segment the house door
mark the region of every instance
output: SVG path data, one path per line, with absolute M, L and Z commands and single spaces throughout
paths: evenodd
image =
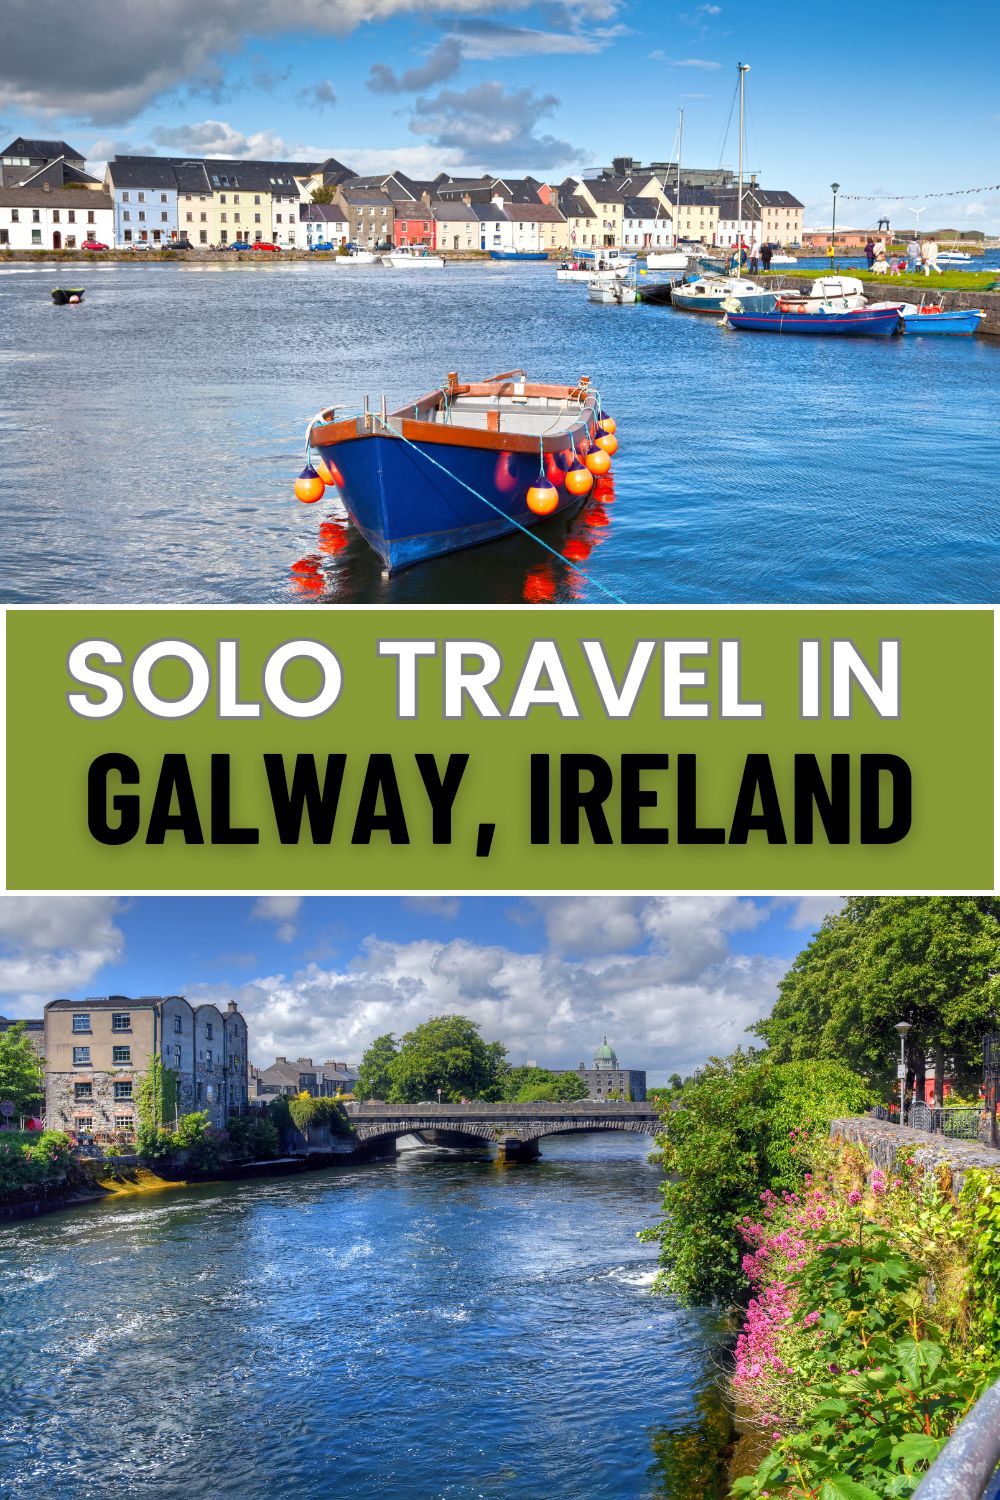
M 60 231 L 53 231 L 53 250 L 60 250 L 62 247 L 62 239 Z

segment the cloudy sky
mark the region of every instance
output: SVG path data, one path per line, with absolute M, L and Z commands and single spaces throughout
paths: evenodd
M 686 108 L 685 159 L 705 166 L 734 161 L 734 135 L 726 129 L 738 59 L 749 62 L 749 157 L 767 184 L 794 190 L 807 204 L 807 224 L 828 222 L 829 183 L 836 178 L 846 193 L 907 194 L 910 210 L 928 201 L 936 208 L 920 222 L 1000 228 L 1000 193 L 929 201 L 926 194 L 991 185 L 999 177 L 1000 107 L 995 68 L 1000 12 L 980 0 L 961 11 L 975 45 L 921 45 L 921 39 L 941 35 L 942 11 L 927 0 L 912 0 L 904 12 L 882 11 L 858 0 L 777 13 L 746 5 L 636 0 L 301 0 L 294 6 L 272 0 L 5 0 L 0 9 L 0 134 L 63 135 L 97 163 L 116 151 L 245 156 L 336 156 L 359 172 L 398 166 L 420 176 L 442 169 L 526 171 L 551 179 L 626 152 L 647 160 L 671 155 L 678 105 Z M 838 222 L 871 223 L 879 208 L 843 199 Z M 878 32 L 879 19 L 905 26 L 905 34 L 888 43 Z M 906 208 L 890 204 L 898 223 Z
M 606 1032 L 625 1065 L 646 1067 L 653 1083 L 746 1041 L 745 1028 L 771 1007 L 777 981 L 835 901 L 829 898 L 619 897 L 524 899 L 494 898 L 239 897 L 199 898 L 19 897 L 0 897 L 0 1013 L 15 1017 L 38 1015 L 47 999 L 102 994 L 184 993 L 191 999 L 238 1000 L 250 1023 L 252 1059 L 265 1065 L 278 1055 L 357 1061 L 372 1038 L 387 1031 L 401 1033 L 433 1014 L 458 1011 L 480 1022 L 486 1038 L 505 1041 L 512 1062 L 571 1067 L 589 1058 Z

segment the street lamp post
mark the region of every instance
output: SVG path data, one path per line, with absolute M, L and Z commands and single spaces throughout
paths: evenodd
M 906 1038 L 912 1027 L 911 1023 L 902 1020 L 895 1027 L 900 1039 L 900 1060 L 897 1070 L 900 1098 L 900 1125 L 905 1124 L 905 1088 L 907 1072 L 906 1057 Z
M 832 269 L 836 271 L 836 198 L 841 184 L 834 182 L 831 186 L 833 197 L 832 222 L 832 242 L 831 247 Z
M 439 1108 L 442 1101 L 442 1089 L 438 1087 L 437 1092 L 438 1102 Z

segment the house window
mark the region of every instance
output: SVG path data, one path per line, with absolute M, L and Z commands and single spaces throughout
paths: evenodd
M 145 211 L 140 210 L 138 214 L 138 218 L 140 222 L 145 222 Z
M 90 1046 L 73 1046 L 73 1061 L 74 1065 L 90 1065 Z
M 67 217 L 68 222 L 72 223 L 76 223 L 75 216 L 75 210 L 70 209 L 72 210 L 68 210 Z
M 224 229 L 220 231 L 220 241 L 223 245 L 228 242 L 228 231 Z
M 130 210 L 123 210 L 123 221 L 130 221 Z
M 212 1049 L 206 1049 L 205 1054 L 204 1054 L 206 1066 L 212 1066 L 213 1060 L 213 1056 Z
M 12 209 L 11 214 L 11 223 L 19 223 L 19 209 Z
M 131 1063 L 131 1048 L 127 1045 L 114 1046 L 112 1050 L 112 1059 L 113 1065 L 123 1065 Z
M 234 222 L 239 223 L 241 218 L 240 213 L 236 212 L 238 213 L 234 213 Z
M 55 208 L 52 212 L 52 223 L 60 223 L 60 210 Z
M 161 237 L 161 231 L 157 230 L 153 230 L 153 238 L 155 243 L 160 243 Z
M 168 212 L 161 212 L 161 222 L 167 222 L 169 218 Z
M 255 195 L 254 200 L 255 205 L 261 205 L 261 199 L 260 195 Z
M 205 223 L 207 222 L 207 214 L 204 212 L 200 212 L 200 222 Z
M 173 1065 L 175 1069 L 179 1069 L 181 1064 L 181 1044 L 174 1044 L 173 1049 Z
M 134 1117 L 130 1114 L 116 1114 L 114 1117 L 114 1127 L 116 1131 L 131 1133 L 134 1126 Z
M 186 223 L 193 223 L 193 212 L 186 212 Z
M 174 1016 L 173 1021 L 173 1028 L 174 1034 L 180 1035 L 182 1032 L 182 1019 L 179 1014 Z
M 131 1031 L 131 1015 L 127 1012 L 112 1013 L 112 1032 L 118 1032 Z
M 93 1086 L 92 1082 L 78 1082 L 74 1084 L 74 1097 L 76 1101 L 85 1100 L 90 1100 L 93 1096 Z
M 205 1028 L 205 1033 L 206 1039 L 210 1040 L 213 1039 L 213 1023 L 207 1022 Z
M 73 1033 L 90 1033 L 91 1029 L 91 1018 L 89 1013 L 74 1014 L 72 1018 L 72 1029 Z
M 240 198 L 239 194 L 234 194 L 233 199 L 234 204 L 238 204 L 240 202 Z
M 223 224 L 227 222 L 227 214 L 224 212 L 220 214 L 220 220 Z M 225 236 L 222 237 L 225 238 Z
M 168 201 L 166 193 L 160 193 L 160 202 L 165 203 Z
M 130 195 L 128 191 L 124 191 L 122 194 L 122 202 L 130 202 Z
M 132 238 L 132 233 L 130 229 L 126 229 L 124 232 L 124 241 L 127 243 L 131 242 Z
M 116 1081 L 113 1086 L 115 1101 L 130 1101 L 133 1096 L 133 1086 L 132 1081 Z
M 138 192 L 138 202 L 145 202 L 145 196 L 144 192 Z
M 77 1133 L 93 1130 L 93 1115 L 77 1115 L 75 1118 L 75 1129 Z
M 257 224 L 261 223 L 261 214 L 254 214 L 254 220 Z M 279 222 L 280 220 L 280 214 L 279 216 Z
M 9 232 L 5 227 L 0 230 L 0 245 L 9 245 Z
M 32 223 L 40 223 L 40 210 L 36 209 L 32 209 Z

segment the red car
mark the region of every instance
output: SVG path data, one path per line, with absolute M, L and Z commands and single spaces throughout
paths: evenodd
M 280 252 L 280 247 L 276 244 L 268 242 L 257 241 L 252 244 L 252 249 L 256 251 Z
M 81 244 L 81 249 L 85 251 L 104 251 L 108 249 L 108 245 L 89 238 Z

